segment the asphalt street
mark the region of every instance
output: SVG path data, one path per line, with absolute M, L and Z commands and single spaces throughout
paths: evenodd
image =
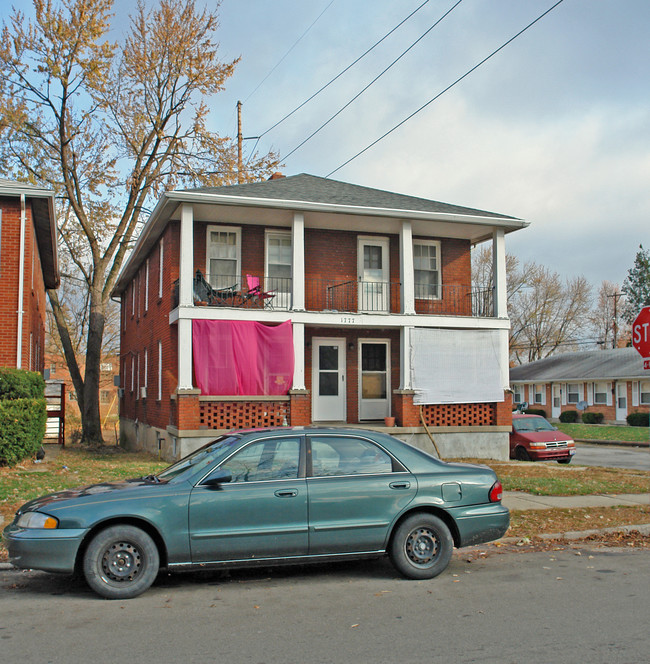
M 144 596 L 128 601 L 106 601 L 92 594 L 82 582 L 38 572 L 0 572 L 0 632 L 2 661 L 26 664 L 102 664 L 128 660 L 131 664 L 179 662 L 222 662 L 263 664 L 403 663 L 440 662 L 496 664 L 551 663 L 629 664 L 647 661 L 647 617 L 650 613 L 650 556 L 643 550 L 581 548 L 536 553 L 456 551 L 448 570 L 435 580 L 408 581 L 397 577 L 387 560 L 336 565 L 236 572 L 227 577 L 205 574 L 162 576 Z
M 578 443 L 576 454 L 571 464 L 594 466 L 632 469 L 650 471 L 650 446 L 635 448 L 636 447 L 601 445 L 591 445 L 583 443 Z

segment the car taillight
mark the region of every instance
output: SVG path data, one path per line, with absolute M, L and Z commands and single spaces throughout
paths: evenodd
M 489 502 L 501 502 L 503 493 L 503 488 L 501 483 L 498 479 L 490 490 L 489 495 Z

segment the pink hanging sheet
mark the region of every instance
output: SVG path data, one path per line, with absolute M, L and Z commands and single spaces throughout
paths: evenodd
M 269 326 L 253 321 L 215 321 L 193 320 L 193 356 L 195 383 L 204 395 L 286 395 L 292 384 L 294 367 L 294 356 L 291 320 L 276 326 Z

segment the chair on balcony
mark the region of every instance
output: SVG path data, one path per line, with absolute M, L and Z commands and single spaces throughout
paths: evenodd
M 236 289 L 236 285 L 231 286 L 224 288 L 214 288 L 205 278 L 201 271 L 197 269 L 194 281 L 194 298 L 195 302 L 205 302 L 210 305 L 222 306 L 232 304 L 239 293 Z
M 248 291 L 245 296 L 245 301 L 253 302 L 256 306 L 265 307 L 272 307 L 272 302 L 276 295 L 275 291 L 264 292 L 261 287 L 260 282 L 260 278 L 249 274 L 246 274 L 247 279 Z

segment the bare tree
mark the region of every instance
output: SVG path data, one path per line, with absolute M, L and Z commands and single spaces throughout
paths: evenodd
M 534 263 L 529 263 L 523 268 L 526 274 L 525 285 L 509 303 L 509 311 L 511 322 L 511 355 L 516 362 L 521 363 L 534 361 L 549 356 L 559 349 L 566 350 L 577 349 L 584 336 L 583 327 L 590 312 L 591 298 L 591 287 L 584 277 L 576 277 L 563 281 L 559 274 Z
M 0 53 L 0 164 L 13 177 L 51 186 L 62 199 L 60 214 L 62 245 L 84 290 L 85 341 L 79 344 L 78 315 L 70 305 L 74 285 L 66 280 L 61 293 L 47 292 L 81 410 L 84 442 L 102 441 L 99 413 L 100 363 L 110 294 L 126 255 L 138 233 L 142 212 L 164 189 L 201 185 L 213 186 L 268 177 L 278 167 L 276 154 L 250 155 L 244 173 L 237 173 L 237 142 L 208 130 L 209 98 L 222 90 L 238 61 L 220 62 L 215 35 L 218 27 L 217 10 L 197 10 L 195 0 L 163 0 L 151 11 L 139 0 L 125 39 L 119 44 L 108 41 L 113 0 L 33 0 L 35 16 L 31 21 L 16 9 L 4 27 Z M 85 354 L 83 375 L 76 351 Z
M 598 344 L 604 349 L 626 346 L 630 333 L 629 325 L 623 320 L 622 315 L 625 308 L 625 297 L 618 285 L 605 280 L 601 283 L 594 308 L 589 316 L 589 320 Z

